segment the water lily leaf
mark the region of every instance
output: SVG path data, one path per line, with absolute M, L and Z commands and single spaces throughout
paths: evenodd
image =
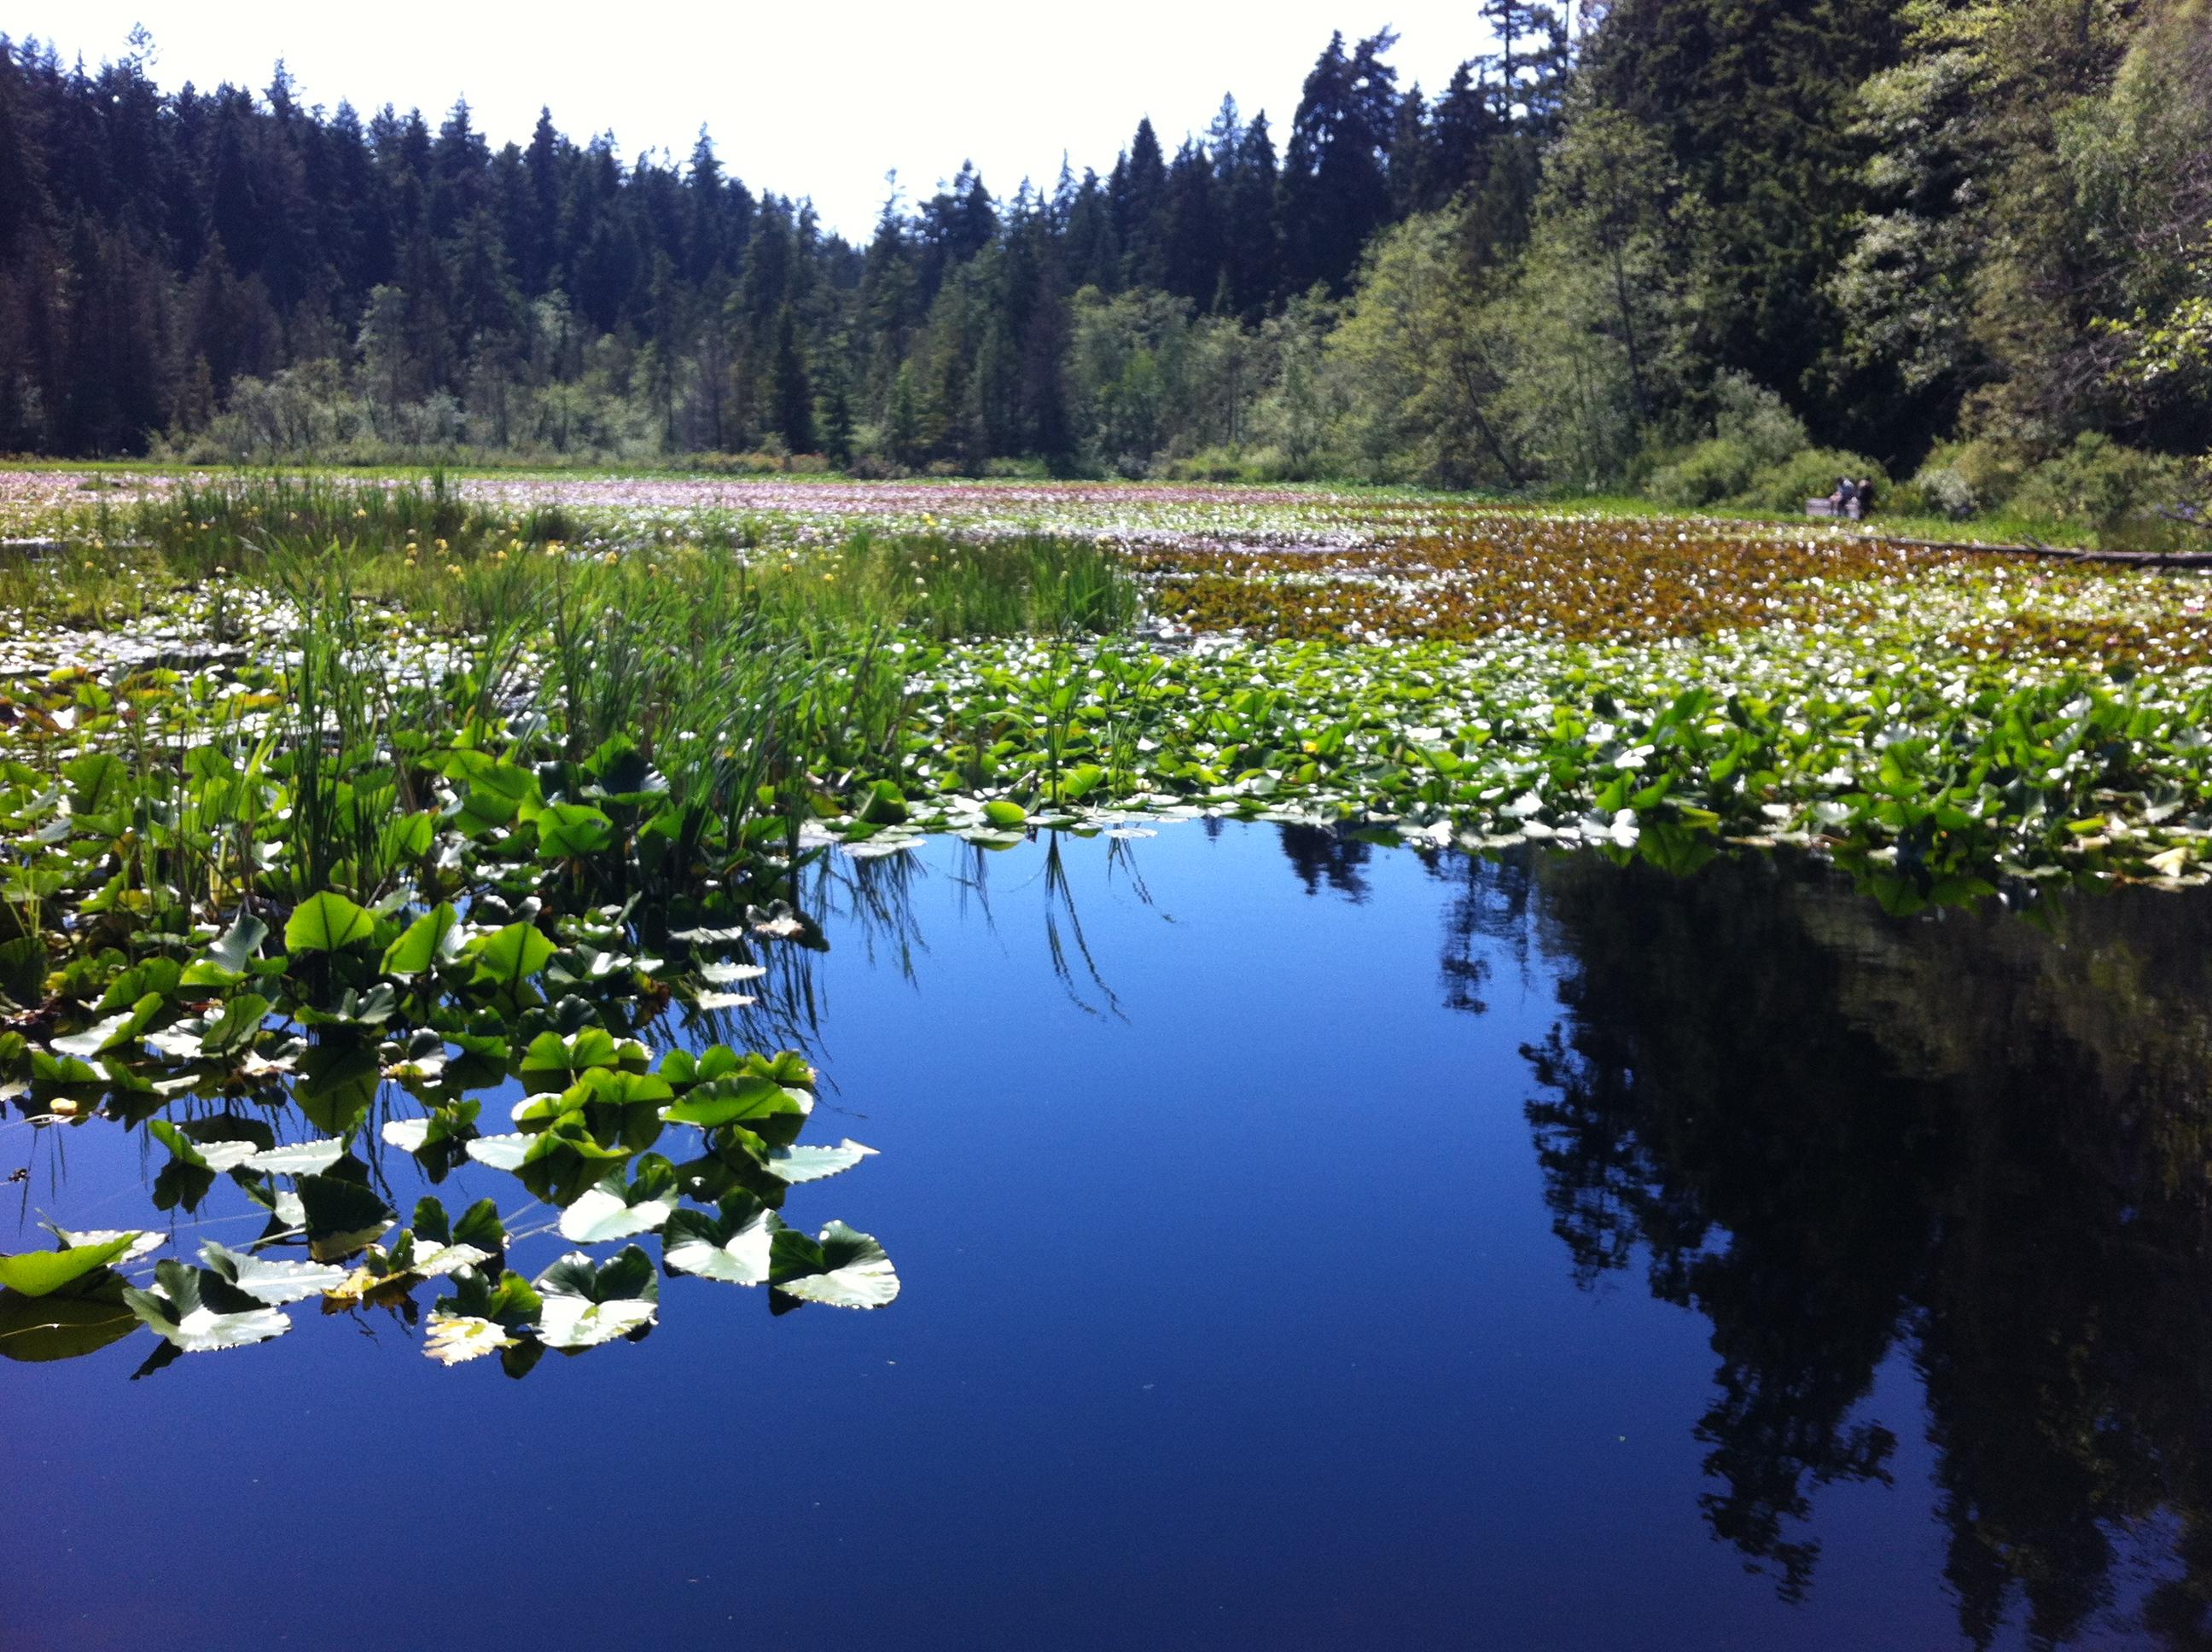
M 636 1180 L 627 1183 L 618 1170 L 586 1190 L 563 1211 L 557 1225 L 562 1236 L 574 1242 L 587 1244 L 633 1236 L 659 1228 L 677 1208 L 676 1171 L 670 1162 L 659 1155 L 647 1154 L 639 1160 Z
M 43 996 L 49 960 L 46 942 L 40 937 L 25 935 L 0 944 L 0 994 L 21 1007 L 35 1005 Z
M 428 1117 L 408 1120 L 386 1120 L 381 1127 L 380 1136 L 385 1143 L 400 1151 L 412 1154 L 421 1151 L 427 1144 L 432 1121 Z
M 466 932 L 453 905 L 442 902 L 416 920 L 386 951 L 380 967 L 381 974 L 404 978 L 421 975 L 459 956 Z
M 343 1269 L 330 1265 L 269 1260 L 255 1254 L 232 1250 L 213 1240 L 203 1242 L 200 1252 L 204 1268 L 265 1306 L 278 1307 L 324 1293 L 339 1285 L 345 1277 Z
M 556 953 L 556 946 L 533 925 L 526 921 L 511 924 L 483 938 L 474 952 L 475 980 L 514 994 L 529 978 L 540 972 Z
M 338 952 L 372 938 L 376 925 L 371 914 L 346 897 L 328 890 L 313 896 L 296 908 L 285 926 L 285 944 L 289 953 Z
M 488 1255 L 497 1254 L 506 1248 L 507 1235 L 495 1204 L 490 1198 L 477 1200 L 453 1223 L 451 1241 L 457 1244 L 475 1246 L 485 1251 Z
M 784 1086 L 757 1075 L 745 1074 L 699 1084 L 663 1113 L 665 1121 L 710 1128 L 733 1122 L 751 1122 L 782 1115 L 803 1119 L 811 1112 L 813 1098 L 807 1090 Z
M 259 1031 L 270 1006 L 270 1000 L 256 993 L 242 993 L 228 1002 L 217 1019 L 201 1036 L 201 1054 L 217 1059 L 234 1054 L 250 1046 Z
M 742 1285 L 765 1284 L 769 1276 L 774 1218 L 765 1206 L 745 1193 L 735 1193 L 723 1200 L 714 1212 L 682 1209 L 672 1213 L 663 1228 L 664 1261 L 672 1271 Z
M 99 816 L 124 803 L 129 796 L 130 777 L 128 768 L 119 757 L 111 753 L 93 753 L 77 758 L 63 766 L 62 774 L 70 783 L 70 813 L 76 817 Z
M 558 803 L 550 805 L 536 816 L 535 823 L 538 837 L 538 854 L 541 859 L 558 859 L 584 857 L 599 853 L 613 842 L 614 830 L 612 820 L 599 809 L 584 804 Z
M 762 965 L 711 962 L 698 966 L 697 972 L 702 979 L 717 987 L 727 987 L 763 977 L 768 972 Z
M 465 781 L 467 788 L 461 799 L 458 822 L 463 830 L 473 836 L 512 823 L 523 802 L 537 793 L 537 780 L 528 769 L 473 750 L 454 751 L 448 759 L 447 771 L 451 777 Z
M 310 1254 L 318 1261 L 337 1260 L 361 1249 L 391 1229 L 397 1216 L 367 1185 L 343 1176 L 317 1174 L 301 1176 L 298 1185 Z
M 41 1363 L 79 1357 L 94 1352 L 137 1330 L 141 1321 L 123 1299 L 121 1279 L 109 1278 L 105 1285 L 82 1294 L 34 1298 L 12 1291 L 0 1293 L 0 1357 L 27 1363 Z
M 125 1289 L 122 1297 L 137 1317 L 183 1353 L 218 1351 L 270 1339 L 291 1329 L 289 1317 L 239 1291 L 219 1276 L 171 1260 L 156 1265 L 156 1284 L 149 1290 Z
M 1027 811 L 1020 805 L 1007 800 L 1001 799 L 985 803 L 981 814 L 990 824 L 1001 829 L 1020 827 L 1029 820 Z
M 567 1074 L 597 1069 L 621 1068 L 641 1072 L 649 1060 L 649 1052 L 641 1040 L 617 1038 L 604 1028 L 596 1025 L 585 1028 L 567 1037 L 550 1031 L 538 1034 L 526 1050 L 520 1069 L 527 1079 L 538 1074 L 551 1077 L 556 1083 L 565 1083 Z
M 42 1224 L 66 1248 L 103 1245 L 119 1239 L 128 1242 L 126 1249 L 112 1260 L 112 1266 L 124 1266 L 149 1254 L 167 1242 L 167 1235 L 155 1231 L 106 1230 L 71 1230 L 50 1223 Z
M 402 1230 L 388 1251 L 380 1246 L 369 1246 L 362 1264 L 325 1292 L 332 1302 L 345 1303 L 371 1298 L 393 1302 L 425 1279 L 474 1268 L 490 1259 L 490 1254 L 472 1245 L 420 1242 L 411 1231 Z
M 104 1018 L 76 1034 L 53 1039 L 52 1048 L 64 1055 L 88 1059 L 130 1042 L 143 1030 L 162 1007 L 165 1000 L 159 993 L 148 993 L 131 1008 Z
M 318 1173 L 327 1169 L 344 1154 L 347 1142 L 340 1137 L 287 1145 L 255 1152 L 242 1162 L 246 1168 L 266 1172 L 297 1175 Z
M 29 1297 L 43 1297 L 122 1258 L 142 1236 L 130 1231 L 94 1243 L 71 1245 L 55 1250 L 0 1256 L 0 1284 Z
M 858 1231 L 841 1221 L 832 1221 L 814 1240 L 790 1228 L 778 1227 L 771 1243 L 770 1280 L 775 1290 L 804 1301 L 852 1309 L 874 1309 L 886 1305 L 898 1296 L 901 1285 L 884 1250 L 872 1236 Z
M 534 1282 L 542 1300 L 537 1335 L 548 1345 L 571 1353 L 641 1332 L 653 1323 L 657 1315 L 658 1281 L 651 1261 L 644 1251 L 632 1244 L 604 1264 L 595 1266 L 588 1255 L 579 1251 L 561 1258 Z
M 477 1137 L 468 1142 L 465 1150 L 469 1157 L 492 1169 L 510 1171 L 519 1170 L 538 1138 L 521 1133 Z
M 690 1000 L 694 1007 L 703 1011 L 715 1011 L 749 1007 L 758 1001 L 757 996 L 736 993 L 708 991 L 696 993 Z
M 269 1145 L 265 1142 L 230 1138 L 197 1140 L 169 1121 L 156 1118 L 147 1121 L 148 1133 L 167 1147 L 176 1160 L 187 1167 L 215 1173 L 227 1172 L 245 1166 L 250 1159 Z M 203 1126 L 212 1121 L 193 1121 L 194 1125 Z
M 477 1268 L 467 1267 L 457 1270 L 451 1278 L 456 1294 L 451 1297 L 440 1299 L 434 1310 L 457 1315 L 487 1319 L 510 1330 L 534 1324 L 542 1310 L 542 1299 L 533 1285 L 510 1269 L 501 1272 L 495 1283 Z
M 494 1320 L 470 1315 L 449 1314 L 434 1307 L 428 1318 L 424 1347 L 425 1356 L 446 1366 L 457 1364 L 515 1345 L 517 1339 Z
M 726 927 L 701 926 L 668 932 L 670 938 L 684 944 L 700 946 L 726 944 L 741 940 L 750 932 L 740 926 Z
M 221 969 L 234 976 L 242 976 L 249 971 L 270 932 L 268 924 L 242 910 L 228 930 L 209 948 L 204 957 Z
M 924 840 L 917 836 L 889 837 L 884 835 L 858 842 L 849 842 L 842 845 L 842 853 L 852 859 L 862 860 L 884 857 L 919 847 Z
M 765 1157 L 768 1169 L 783 1181 L 794 1185 L 821 1180 L 843 1172 L 878 1151 L 845 1138 L 835 1145 L 815 1145 L 772 1148 Z

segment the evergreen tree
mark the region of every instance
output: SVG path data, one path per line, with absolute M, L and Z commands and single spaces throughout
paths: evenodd
M 1364 40 L 1347 56 L 1341 34 L 1334 35 L 1304 82 L 1283 169 L 1281 215 L 1287 276 L 1294 289 L 1318 284 L 1339 290 L 1345 285 L 1369 236 L 1391 216 L 1387 158 L 1397 118 L 1395 72 L 1382 59 L 1396 38 L 1388 30 Z
M 1140 119 L 1129 147 L 1117 162 L 1109 188 L 1112 224 L 1122 254 L 1121 280 L 1128 284 L 1164 286 L 1169 275 L 1166 226 L 1168 175 L 1163 151 L 1149 118 Z
M 785 446 L 793 452 L 813 452 L 817 447 L 814 418 L 814 396 L 800 342 L 795 307 L 787 301 L 777 311 L 775 325 L 769 404 L 774 424 Z

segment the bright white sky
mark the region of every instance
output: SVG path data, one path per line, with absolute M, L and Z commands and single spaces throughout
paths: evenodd
M 1336 27 L 1350 40 L 1395 25 L 1401 87 L 1418 80 L 1433 96 L 1459 61 L 1484 49 L 1474 0 L 1267 0 L 1231 5 L 1200 0 L 1122 0 L 1106 7 L 984 0 L 960 6 L 859 0 L 798 5 L 744 0 L 691 3 L 494 5 L 394 0 L 364 7 L 285 0 L 15 0 L 2 27 L 18 39 L 33 35 L 91 64 L 122 55 L 131 25 L 143 21 L 155 37 L 155 78 L 165 89 L 232 81 L 263 88 L 281 56 L 307 104 L 420 106 L 433 124 L 462 94 L 492 143 L 526 142 L 541 103 L 574 138 L 611 130 L 625 156 L 662 147 L 685 156 L 704 121 L 726 167 L 754 188 L 812 197 L 828 227 L 865 236 L 883 200 L 884 171 L 896 167 L 908 198 L 927 193 L 972 156 L 994 196 L 1009 195 L 1024 174 L 1049 188 L 1062 153 L 1104 173 L 1142 115 L 1150 114 L 1167 148 L 1210 122 L 1224 91 L 1234 92 L 1246 116 L 1264 106 L 1281 146 L 1304 74 Z

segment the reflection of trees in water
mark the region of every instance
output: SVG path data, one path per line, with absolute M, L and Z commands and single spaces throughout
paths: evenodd
M 1528 863 L 1522 859 L 1498 861 L 1459 853 L 1422 851 L 1419 858 L 1431 877 L 1455 888 L 1447 911 L 1440 970 L 1447 1006 L 1481 1014 L 1488 1007 L 1481 993 L 1491 976 L 1492 958 L 1503 951 L 1525 964 L 1529 938 L 1533 883 Z M 1366 840 L 1323 826 L 1285 823 L 1277 827 L 1283 851 L 1310 897 L 1326 887 L 1354 904 L 1364 904 L 1372 892 L 1366 872 L 1376 847 Z M 1407 852 L 1395 846 L 1384 852 L 1395 854 Z
M 2212 1551 L 2205 1483 L 2212 1416 L 2212 902 L 2132 890 L 2069 903 L 2053 935 L 2003 914 L 1899 924 L 1828 881 L 1767 859 L 1719 864 L 1682 883 L 1586 856 L 1533 861 L 1547 947 L 1562 963 L 1565 1020 L 1529 1058 L 1547 1095 L 1528 1108 L 1557 1229 L 1586 1284 L 1644 1254 L 1654 1293 L 1708 1315 L 1720 1362 L 1714 1404 L 1696 1427 L 1718 1488 L 1703 1500 L 1713 1527 L 1802 1595 L 1819 1550 L 1808 1528 L 1810 1490 L 1828 1480 L 1884 1478 L 1893 1437 L 1856 1415 L 1895 1337 L 1910 1336 L 1928 1396 L 1951 1580 L 1967 1635 L 1986 1644 L 2018 1601 L 2036 1644 L 2073 1639 L 2115 1602 L 2123 1548 L 2162 1539 L 2167 1555 L 2143 1616 L 2161 1645 L 2204 1647 Z
M 1445 1007 L 1480 1014 L 1488 1005 L 1481 994 L 1492 975 L 1492 959 L 1501 953 L 1514 959 L 1525 976 L 1531 941 L 1534 885 L 1530 863 L 1523 858 L 1497 861 L 1455 853 L 1424 853 L 1421 858 L 1431 877 L 1454 886 L 1455 892 L 1445 910 L 1443 939 L 1438 964 Z
M 1372 854 L 1373 845 L 1322 826 L 1285 823 L 1279 826 L 1281 846 L 1309 896 L 1317 895 L 1323 885 L 1356 903 L 1364 903 L 1370 892 L 1363 872 Z

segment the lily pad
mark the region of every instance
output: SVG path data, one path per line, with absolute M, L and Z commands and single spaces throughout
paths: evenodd
M 34 1298 L 13 1291 L 0 1292 L 0 1357 L 25 1363 L 42 1363 L 89 1355 L 138 1329 L 140 1320 L 123 1298 L 121 1280 L 111 1278 L 105 1287 L 81 1294 Z
M 423 1351 L 427 1357 L 449 1366 L 497 1352 L 515 1345 L 519 1339 L 495 1321 L 471 1315 L 451 1314 L 434 1308 L 428 1317 Z
M 876 1238 L 834 1220 L 812 1240 L 796 1230 L 781 1227 L 773 1234 L 769 1278 L 775 1290 L 803 1301 L 851 1309 L 874 1309 L 887 1305 L 898 1296 L 901 1285 L 888 1256 Z
M 224 1279 L 246 1295 L 267 1306 L 278 1307 L 325 1293 L 344 1279 L 344 1270 L 330 1265 L 271 1260 L 253 1253 L 234 1251 L 212 1240 L 202 1243 L 201 1254 L 206 1271 Z
M 738 1193 L 723 1200 L 714 1212 L 684 1209 L 675 1212 L 663 1226 L 664 1260 L 672 1271 L 741 1285 L 757 1285 L 769 1280 L 775 1218 L 757 1200 Z
M 298 1185 L 311 1254 L 317 1261 L 333 1260 L 359 1251 L 389 1230 L 397 1216 L 374 1191 L 362 1182 L 343 1176 L 316 1173 L 301 1177 Z
M 587 1244 L 633 1236 L 659 1228 L 675 1211 L 678 1200 L 675 1169 L 666 1158 L 651 1153 L 640 1159 L 636 1181 L 627 1183 L 618 1170 L 589 1188 L 563 1211 L 558 1224 L 561 1234 L 573 1242 Z
M 651 1260 L 645 1252 L 633 1244 L 604 1264 L 596 1266 L 584 1252 L 571 1253 L 553 1264 L 534 1284 L 543 1301 L 538 1323 L 538 1337 L 549 1346 L 572 1353 L 645 1330 L 657 1316 L 658 1282 Z
M 290 1319 L 236 1288 L 221 1276 L 171 1260 L 156 1266 L 156 1284 L 148 1290 L 125 1289 L 123 1298 L 134 1315 L 180 1351 L 187 1353 L 219 1351 L 266 1340 L 289 1331 Z
M 825 1179 L 851 1168 L 878 1151 L 845 1139 L 834 1145 L 815 1145 L 772 1148 L 767 1155 L 766 1163 L 769 1172 L 787 1183 L 795 1185 Z
M 134 1230 L 105 1237 L 94 1242 L 70 1245 L 52 1251 L 37 1251 L 0 1256 L 0 1285 L 30 1297 L 44 1297 L 122 1258 L 143 1236 Z
M 296 908 L 285 926 L 285 946 L 290 953 L 338 952 L 371 938 L 376 923 L 372 914 L 355 902 L 333 892 L 326 891 L 313 896 Z
M 280 1145 L 255 1152 L 242 1162 L 247 1169 L 280 1174 L 311 1174 L 326 1170 L 343 1156 L 347 1143 L 341 1137 Z

